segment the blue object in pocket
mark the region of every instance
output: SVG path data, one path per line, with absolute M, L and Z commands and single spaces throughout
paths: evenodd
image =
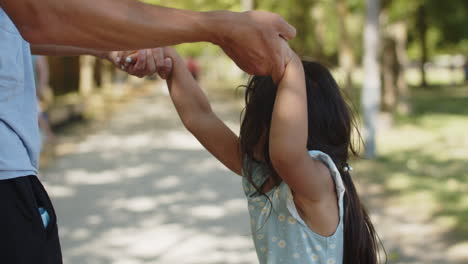
M 40 216 L 41 216 L 44 227 L 45 228 L 47 227 L 50 220 L 50 217 L 47 211 L 42 207 L 38 208 L 39 210 Z

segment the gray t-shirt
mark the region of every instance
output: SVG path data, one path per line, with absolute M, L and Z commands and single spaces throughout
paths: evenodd
M 0 8 L 0 180 L 13 178 L 30 175 L 37 175 L 40 140 L 38 124 L 37 101 L 29 44 L 24 40 L 17 29 L 3 9 Z

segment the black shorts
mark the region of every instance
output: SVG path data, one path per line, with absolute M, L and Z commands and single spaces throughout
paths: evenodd
M 61 249 L 58 234 L 56 215 L 51 202 L 43 186 L 36 176 L 27 176 L 6 180 L 0 180 L 0 263 L 11 264 L 62 264 Z M 43 207 L 49 213 L 50 219 L 48 226 L 44 228 L 43 222 L 38 210 L 39 207 Z

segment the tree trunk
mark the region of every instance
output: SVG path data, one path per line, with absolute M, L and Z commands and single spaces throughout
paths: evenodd
M 396 60 L 395 43 L 391 36 L 387 36 L 384 40 L 382 62 L 383 91 L 382 96 L 382 110 L 389 113 L 392 116 L 395 110 L 396 106 L 397 90 L 396 85 L 397 73 L 396 64 Z
M 409 103 L 410 92 L 406 80 L 405 74 L 409 59 L 408 60 L 406 49 L 407 51 L 407 41 L 408 27 L 406 22 L 399 22 L 394 25 L 394 35 L 396 43 L 396 54 L 398 70 L 397 81 L 397 87 L 398 91 L 397 104 L 396 109 L 398 113 L 408 115 L 411 111 L 410 101 Z
M 316 47 L 315 52 L 315 56 L 319 60 L 325 60 L 325 53 L 324 49 L 325 45 L 325 36 L 327 28 L 326 27 L 325 23 L 323 22 L 325 14 L 324 13 L 324 9 L 320 4 L 316 4 L 316 5 L 312 7 L 312 5 L 308 6 L 307 7 L 311 10 L 309 16 L 313 18 L 313 27 L 315 35 L 315 43 Z M 306 38 L 304 35 L 304 39 Z M 306 13 L 308 12 L 303 12 Z
M 256 1 L 254 0 L 241 0 L 241 4 L 244 11 L 247 11 L 256 9 Z
M 379 20 L 380 0 L 367 0 L 367 10 L 364 37 L 364 56 L 363 60 L 364 74 L 364 83 L 362 91 L 362 105 L 364 120 L 364 128 L 365 156 L 368 158 L 374 158 L 376 155 L 376 145 L 375 141 L 377 126 L 378 116 L 380 108 L 380 95 L 381 91 L 380 68 L 378 57 L 379 51 Z
M 311 13 L 312 8 L 315 3 L 315 0 L 288 0 L 289 10 L 288 15 L 286 18 L 290 23 L 296 27 L 297 32 L 297 36 L 289 42 L 291 46 L 299 55 L 305 55 L 312 50 L 310 44 L 308 40 L 310 33 L 314 31 L 313 23 L 314 23 L 312 14 Z M 320 37 L 316 34 L 316 39 L 315 43 L 320 43 Z M 319 44 L 316 45 L 320 46 Z
M 94 56 L 80 56 L 80 69 L 79 90 L 81 95 L 85 97 L 89 96 L 94 88 L 94 67 L 96 59 Z
M 112 75 L 113 65 L 109 62 L 102 60 L 101 69 L 101 83 L 103 91 L 107 94 L 111 94 L 112 90 L 112 85 L 113 87 L 112 80 Z
M 347 19 L 349 10 L 348 9 L 347 0 L 337 0 L 337 12 L 339 17 L 338 22 L 339 34 L 340 38 L 339 45 L 339 65 L 344 74 L 344 87 L 348 92 L 351 96 L 353 94 L 352 87 L 352 71 L 355 65 L 354 55 L 349 32 L 347 28 Z
M 421 51 L 421 61 L 420 65 L 421 81 L 421 86 L 427 88 L 427 84 L 425 67 L 424 67 L 428 59 L 427 40 L 427 30 L 428 28 L 426 14 L 426 9 L 423 3 L 419 8 L 417 14 L 417 26 L 420 39 Z

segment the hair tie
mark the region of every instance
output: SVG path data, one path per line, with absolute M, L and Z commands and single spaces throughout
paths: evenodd
M 344 167 L 343 166 L 343 170 L 346 172 L 349 172 L 353 170 L 353 169 L 350 165 L 346 163 Z

